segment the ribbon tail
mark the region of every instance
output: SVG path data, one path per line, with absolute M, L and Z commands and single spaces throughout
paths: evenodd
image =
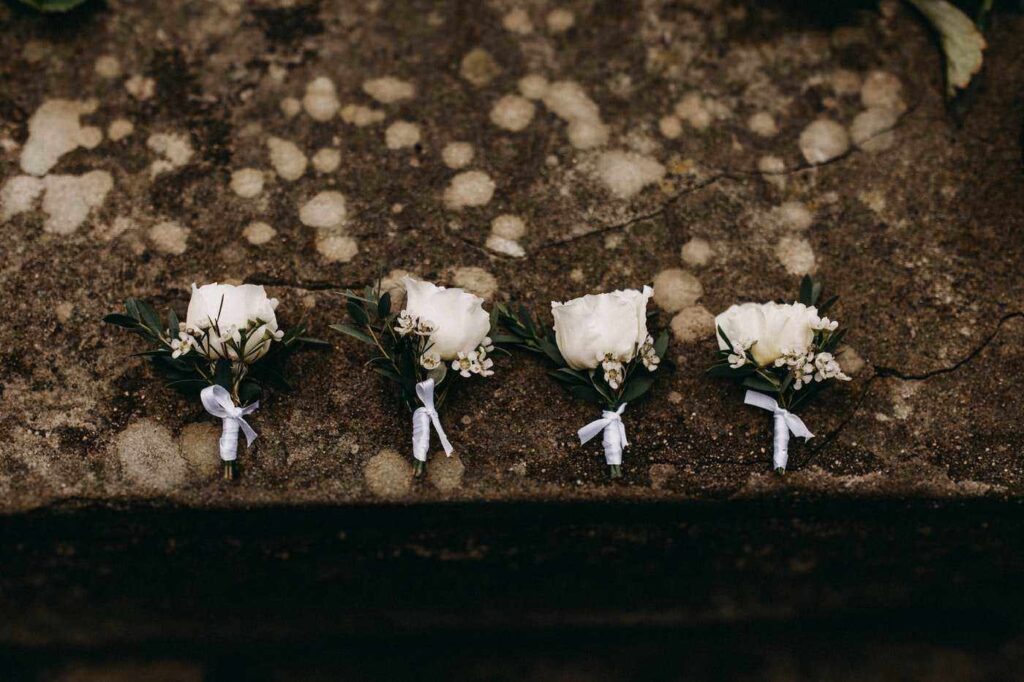
M 252 442 L 257 438 L 257 432 L 249 425 L 247 421 L 238 417 L 237 421 L 246 438 L 246 442 L 247 446 L 251 446 Z
M 578 436 L 582 445 L 587 443 L 599 434 L 603 432 L 604 428 L 609 424 L 609 419 L 601 418 L 603 419 L 596 420 L 586 425 L 578 430 Z
M 447 456 L 451 456 L 454 449 L 448 439 L 444 430 L 441 425 L 439 417 L 435 411 L 431 413 L 431 420 L 440 442 Z

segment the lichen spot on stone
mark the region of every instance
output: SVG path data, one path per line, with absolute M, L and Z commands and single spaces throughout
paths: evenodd
M 305 203 L 300 209 L 299 217 L 302 224 L 318 229 L 337 229 L 343 227 L 346 221 L 347 215 L 346 199 L 342 194 L 336 191 L 331 190 L 321 192 Z
M 149 241 L 158 252 L 173 255 L 182 255 L 187 249 L 188 231 L 178 223 L 173 221 L 165 221 L 152 226 L 148 232 Z
M 323 258 L 329 262 L 339 262 L 346 263 L 351 261 L 358 253 L 358 245 L 355 239 L 345 235 L 333 234 L 328 233 L 318 236 L 316 240 L 316 247 L 317 251 Z
M 902 85 L 898 77 L 893 74 L 883 71 L 873 71 L 864 80 L 860 92 L 862 105 L 867 109 L 876 108 L 891 110 L 897 114 L 903 113 L 907 107 L 902 96 Z
M 458 267 L 453 274 L 452 280 L 455 285 L 486 300 L 491 300 L 498 289 L 498 283 L 494 275 L 482 268 L 474 266 Z
M 544 76 L 537 74 L 528 74 L 520 79 L 517 84 L 520 94 L 528 99 L 535 100 L 542 99 L 549 86 L 548 80 Z
M 470 143 L 464 142 L 451 142 L 442 149 L 442 159 L 446 166 L 452 169 L 460 169 L 466 167 L 473 161 L 474 155 L 474 148 Z
M 399 120 L 393 123 L 386 129 L 385 136 L 386 147 L 390 150 L 398 150 L 414 146 L 420 142 L 421 135 L 419 126 L 411 122 Z
M 460 64 L 460 74 L 463 78 L 474 86 L 479 88 L 485 86 L 501 73 L 501 68 L 490 54 L 482 48 L 473 49 L 464 56 Z
M 502 214 L 493 219 L 491 225 L 492 233 L 503 238 L 511 240 L 517 240 L 523 237 L 526 232 L 526 226 L 523 220 L 519 216 L 508 214 Z
M 496 187 L 495 183 L 487 173 L 477 170 L 473 170 L 460 173 L 453 177 L 444 193 L 444 203 L 449 209 L 457 210 L 467 207 L 476 207 L 485 205 L 491 201 Z
M 575 23 L 575 15 L 571 10 L 564 8 L 555 8 L 549 12 L 546 18 L 546 24 L 549 32 L 553 34 L 559 34 L 568 31 Z
M 273 227 L 264 222 L 258 221 L 253 221 L 243 231 L 243 235 L 250 244 L 259 246 L 268 243 L 276 236 L 276 232 Z
M 808 125 L 801 133 L 799 139 L 799 145 L 801 152 L 808 163 L 815 165 L 825 163 L 841 156 L 849 150 L 850 144 L 846 129 L 837 122 L 827 119 L 819 119 Z
M 162 157 L 152 162 L 150 166 L 150 175 L 155 178 L 159 174 L 177 169 L 187 164 L 191 159 L 194 153 L 189 135 L 181 133 L 158 133 L 150 136 L 147 140 L 147 147 Z
M 264 181 L 263 173 L 259 170 L 254 168 L 243 168 L 233 172 L 230 181 L 230 186 L 233 192 L 240 197 L 245 198 L 254 198 L 260 195 L 263 191 Z
M 485 242 L 485 247 L 494 252 L 516 258 L 522 258 L 526 256 L 526 252 L 523 248 L 517 241 L 508 239 L 492 233 L 487 238 Z
M 532 101 L 517 95 L 505 95 L 496 102 L 490 112 L 490 119 L 495 125 L 508 131 L 517 132 L 526 128 L 533 119 L 536 108 Z
M 341 161 L 341 154 L 339 149 L 329 147 L 325 147 L 318 150 L 313 156 L 312 161 L 315 170 L 320 173 L 331 173 L 339 168 Z
M 316 121 L 325 122 L 333 118 L 340 108 L 334 83 L 328 77 L 320 76 L 307 84 L 302 104 L 308 115 Z
M 296 97 L 284 97 L 279 104 L 279 108 L 286 118 L 292 119 L 302 111 L 302 104 Z
M 117 58 L 111 55 L 103 55 L 96 59 L 94 66 L 94 72 L 101 78 L 109 80 L 118 78 L 122 72 L 120 63 Z
M 120 466 L 122 475 L 131 485 L 150 490 L 171 491 L 184 483 L 187 477 L 187 465 L 180 452 L 178 444 L 167 427 L 153 420 L 141 419 L 127 426 L 116 438 L 114 447 Z
M 749 129 L 755 134 L 761 137 L 770 138 L 778 134 L 778 127 L 774 117 L 768 112 L 756 112 L 748 118 L 747 124 Z
M 357 127 L 364 127 L 382 122 L 386 117 L 385 112 L 361 105 L 347 104 L 341 110 L 340 115 L 343 121 Z
M 45 232 L 63 235 L 72 234 L 87 219 L 91 211 L 102 206 L 108 194 L 113 187 L 113 177 L 105 170 L 94 170 L 80 176 L 62 175 L 49 175 L 42 179 L 45 191 L 42 207 L 47 216 L 43 226 Z
M 596 175 L 610 192 L 617 198 L 628 199 L 640 192 L 646 186 L 659 182 L 665 176 L 665 167 L 653 158 L 630 151 L 616 150 L 602 153 L 597 159 Z
M 150 99 L 154 96 L 156 89 L 156 81 L 152 78 L 136 74 L 127 79 L 124 85 L 127 92 L 135 99 L 141 101 L 145 101 Z
M 715 325 L 714 316 L 704 306 L 696 305 L 683 308 L 672 318 L 670 325 L 671 331 L 679 343 L 686 344 L 693 343 L 714 337 L 715 331 Z
M 117 118 L 109 124 L 107 134 L 110 140 L 114 142 L 118 142 L 132 135 L 134 131 L 134 125 L 130 120 L 123 118 Z
M 383 104 L 390 104 L 414 98 L 416 93 L 414 85 L 408 81 L 389 76 L 366 80 L 362 85 L 363 91 L 375 100 Z
M 708 241 L 699 237 L 693 237 L 682 246 L 681 253 L 681 258 L 684 263 L 693 267 L 701 267 L 707 265 L 710 261 L 713 255 L 712 247 Z
M 785 202 L 773 210 L 774 215 L 780 226 L 784 229 L 792 231 L 804 231 L 810 228 L 813 223 L 814 218 L 813 214 L 803 202 L 793 200 Z
M 286 181 L 295 181 L 305 173 L 308 162 L 306 157 L 300 149 L 293 142 L 277 137 L 271 137 L 266 140 L 271 164 L 279 176 Z
M 505 29 L 510 32 L 521 35 L 527 35 L 533 32 L 534 28 L 528 13 L 522 8 L 517 7 L 506 13 L 502 19 L 502 24 Z
M 371 493 L 377 496 L 387 498 L 399 498 L 409 493 L 412 483 L 412 465 L 407 458 L 390 449 L 382 449 L 364 465 L 363 472 L 366 483 Z
M 91 126 L 82 126 L 79 121 L 80 116 L 95 113 L 99 103 L 94 99 L 79 101 L 54 99 L 45 101 L 33 114 L 28 123 L 28 139 L 21 151 L 20 164 L 23 171 L 32 175 L 41 176 L 49 172 L 62 156 L 80 147 L 93 148 L 102 141 L 102 132 L 99 128 Z
M 653 283 L 654 292 L 653 299 L 656 304 L 667 312 L 676 312 L 693 305 L 703 296 L 703 288 L 700 282 L 693 274 L 678 268 L 670 268 L 661 271 L 655 277 Z
M 816 259 L 811 245 L 809 241 L 801 237 L 791 235 L 782 237 L 775 247 L 775 255 L 790 275 L 801 275 L 813 273 L 816 267 Z

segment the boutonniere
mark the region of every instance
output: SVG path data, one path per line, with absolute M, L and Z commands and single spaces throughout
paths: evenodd
M 374 346 L 378 353 L 369 362 L 373 370 L 395 383 L 402 401 L 412 413 L 412 442 L 416 476 L 422 475 L 425 469 L 430 442 L 430 428 L 434 429 L 446 454 L 450 456 L 453 450 L 440 421 L 439 413 L 452 386 L 462 380 L 476 376 L 488 377 L 494 374 L 492 354 L 495 350 L 490 337 L 497 316 L 483 309 L 483 299 L 458 288 L 446 288 L 406 276 L 402 281 L 406 291 L 406 306 L 399 312 L 392 311 L 390 294 L 369 286 L 361 295 L 346 290 L 347 310 L 352 324 L 335 324 L 331 328 Z
M 181 322 L 172 308 L 163 319 L 146 301 L 128 298 L 123 312 L 107 315 L 103 321 L 134 332 L 146 340 L 151 348 L 137 355 L 147 357 L 155 371 L 165 378 L 168 386 L 190 396 L 198 394 L 206 411 L 222 420 L 222 434 L 218 444 L 225 480 L 234 479 L 239 434 L 241 430 L 249 446 L 257 435 L 246 418 L 258 409 L 261 398 L 268 388 L 286 390 L 290 387 L 284 375 L 287 358 L 301 344 L 327 345 L 321 341 L 303 336 L 305 329 L 300 324 L 286 331 L 279 329 L 276 317 L 277 300 L 268 297 L 263 287 L 249 284 L 237 286 L 215 283 L 197 287 L 194 283 L 185 321 Z
M 573 396 L 603 406 L 602 417 L 578 430 L 581 446 L 601 432 L 606 462 L 612 478 L 621 478 L 622 454 L 628 442 L 621 417 L 627 405 L 645 395 L 653 384 L 668 343 L 668 332 L 662 332 L 656 340 L 648 333 L 647 304 L 654 290 L 646 285 L 642 291 L 622 290 L 596 295 L 589 295 L 563 303 L 552 301 L 553 328 L 545 328 L 526 307 L 501 307 L 501 320 L 510 335 L 497 337 L 500 342 L 514 343 L 548 357 L 557 367 L 549 375 L 565 385 Z
M 814 436 L 794 411 L 803 407 L 835 380 L 846 381 L 851 379 L 842 370 L 834 353 L 845 335 L 836 321 L 824 316 L 837 300 L 835 296 L 816 306 L 822 291 L 822 284 L 805 275 L 801 284 L 799 301 L 791 304 L 765 303 L 746 303 L 733 306 L 716 317 L 719 350 L 718 360 L 708 371 L 710 375 L 735 379 L 746 388 L 745 403 L 772 412 L 774 416 L 773 468 L 782 474 L 787 467 L 790 433 L 806 440 Z

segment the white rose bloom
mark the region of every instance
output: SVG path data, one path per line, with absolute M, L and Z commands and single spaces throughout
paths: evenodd
M 458 288 L 439 287 L 431 283 L 406 276 L 402 279 L 407 295 L 405 309 L 412 317 L 431 322 L 435 327 L 429 335 L 431 346 L 428 353 L 439 354 L 443 361 L 452 361 L 461 353 L 470 353 L 477 349 L 490 332 L 490 316 L 483 308 L 483 299 Z
M 280 337 L 275 312 L 278 301 L 267 296 L 263 286 L 247 284 L 238 286 L 214 283 L 198 287 L 194 284 L 186 318 L 186 328 L 206 330 L 204 341 L 197 349 L 211 359 L 226 358 L 233 361 L 254 362 L 266 354 L 272 341 Z M 231 347 L 240 343 L 241 332 L 249 330 L 244 348 Z
M 596 295 L 588 295 L 564 303 L 552 302 L 552 311 L 557 345 L 563 357 L 571 368 L 579 370 L 598 368 L 609 354 L 613 360 L 626 364 L 633 359 L 638 347 L 643 345 L 648 336 L 646 317 L 647 302 L 653 296 L 653 288 L 646 286 L 641 290 L 622 290 Z
M 814 326 L 820 321 L 816 308 L 799 303 L 784 304 L 771 303 L 748 303 L 734 305 L 716 317 L 716 323 L 735 346 L 748 348 L 758 364 L 763 367 L 771 364 L 785 354 L 805 352 L 814 339 Z M 718 336 L 719 348 L 728 351 L 725 341 Z

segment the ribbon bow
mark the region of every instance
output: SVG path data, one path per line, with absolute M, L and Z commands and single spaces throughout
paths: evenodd
M 622 403 L 616 411 L 610 411 L 606 410 L 602 412 L 602 418 L 594 421 L 579 429 L 578 434 L 581 444 L 585 444 L 598 434 L 603 432 L 603 445 L 607 464 L 613 466 L 621 466 L 623 449 L 628 445 L 625 429 L 621 416 L 626 407 L 626 403 Z
M 767 395 L 751 390 L 746 391 L 744 403 L 772 412 L 774 416 L 773 463 L 775 469 L 784 471 L 788 462 L 788 448 L 790 433 L 806 440 L 814 436 L 798 416 L 779 406 L 776 400 Z
M 438 413 L 434 406 L 434 380 L 431 378 L 416 384 L 415 389 L 417 395 L 423 406 L 416 409 L 413 414 L 413 454 L 415 459 L 426 463 L 430 440 L 430 425 L 432 424 L 435 431 L 447 456 L 452 455 L 453 449 L 441 425 Z
M 247 445 L 251 445 L 252 441 L 258 436 L 244 418 L 259 408 L 258 400 L 244 407 L 239 407 L 235 405 L 231 396 L 227 390 L 219 385 L 212 385 L 203 389 L 200 395 L 203 406 L 209 414 L 222 419 L 222 433 L 219 443 L 220 458 L 226 462 L 237 459 L 238 433 L 240 427 L 246 437 Z

